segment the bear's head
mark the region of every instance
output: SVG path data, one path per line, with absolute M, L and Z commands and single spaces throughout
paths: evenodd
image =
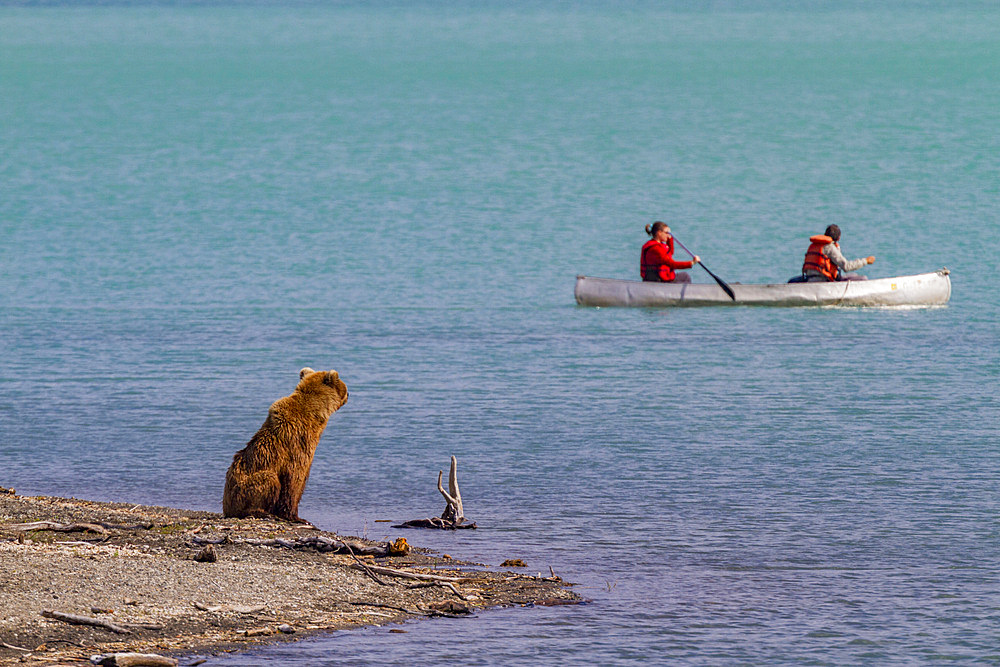
M 296 392 L 311 403 L 320 407 L 321 411 L 325 412 L 327 417 L 341 408 L 348 401 L 348 391 L 344 382 L 340 379 L 337 371 L 315 371 L 311 368 L 307 367 L 300 370 L 299 376 L 300 380 L 296 388 Z

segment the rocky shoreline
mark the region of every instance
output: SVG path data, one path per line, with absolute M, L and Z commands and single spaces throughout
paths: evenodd
M 0 665 L 91 664 L 92 656 L 137 653 L 180 658 L 180 664 L 211 663 L 210 655 L 323 633 L 425 617 L 466 615 L 482 608 L 535 604 L 573 604 L 581 600 L 560 578 L 484 570 L 475 564 L 459 562 L 397 542 L 393 545 L 343 537 L 299 525 L 255 519 L 227 519 L 216 513 L 50 497 L 26 497 L 0 492 Z

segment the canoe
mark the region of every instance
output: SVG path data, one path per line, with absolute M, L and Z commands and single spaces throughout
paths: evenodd
M 585 276 L 577 276 L 575 294 L 577 303 L 585 306 L 608 307 L 675 307 L 748 305 L 786 307 L 821 306 L 922 306 L 947 304 L 951 293 L 950 272 L 946 267 L 932 273 L 858 281 L 766 284 L 748 284 L 728 283 L 735 293 L 735 302 L 717 284 L 659 283 Z

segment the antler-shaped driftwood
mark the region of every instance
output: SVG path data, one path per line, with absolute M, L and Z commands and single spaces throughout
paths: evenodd
M 457 479 L 457 461 L 455 456 L 451 456 L 451 461 L 449 479 L 449 488 L 450 494 L 443 489 L 442 482 L 443 471 L 439 471 L 439 475 L 437 483 L 437 488 L 447 502 L 446 507 L 441 516 L 442 521 L 459 524 L 464 521 L 464 513 L 462 501 Z
M 464 511 L 457 479 L 457 462 L 456 457 L 452 455 L 449 478 L 449 491 L 446 492 L 442 485 L 443 471 L 439 471 L 437 486 L 438 490 L 446 501 L 446 506 L 440 517 L 435 517 L 408 521 L 392 527 L 397 528 L 436 528 L 440 529 L 477 528 L 475 523 L 465 523 Z

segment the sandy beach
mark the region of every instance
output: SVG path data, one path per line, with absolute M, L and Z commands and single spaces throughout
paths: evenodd
M 572 604 L 581 600 L 561 579 L 548 573 L 483 570 L 483 564 L 464 563 L 419 549 L 340 536 L 303 526 L 255 519 L 227 519 L 216 513 L 50 497 L 23 497 L 7 492 L 0 496 L 0 665 L 90 664 L 92 656 L 128 653 L 159 654 L 190 665 L 214 653 L 235 651 L 262 644 L 299 639 L 313 634 L 441 616 L 469 617 L 481 609 L 500 606 Z M 419 543 L 420 531 L 400 530 L 400 536 Z

